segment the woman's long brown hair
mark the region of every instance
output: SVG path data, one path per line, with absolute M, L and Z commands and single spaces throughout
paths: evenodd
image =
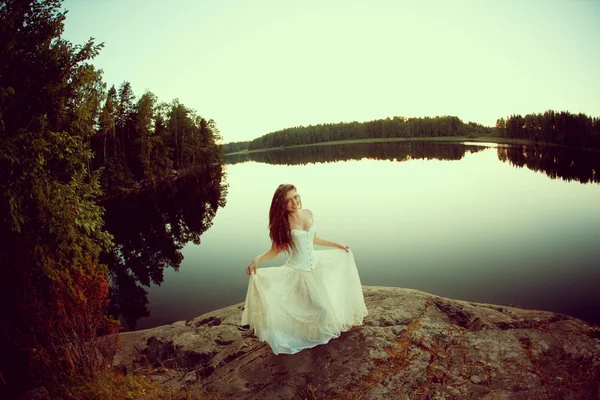
M 296 190 L 295 186 L 291 184 L 280 184 L 274 193 L 269 212 L 269 222 L 270 238 L 279 250 L 288 252 L 288 253 L 292 252 L 294 248 L 288 216 L 287 205 L 285 197 L 290 190 Z M 300 208 L 302 204 L 300 201 Z

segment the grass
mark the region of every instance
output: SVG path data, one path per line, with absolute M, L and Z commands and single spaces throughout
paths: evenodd
M 356 144 L 375 143 L 398 142 L 416 141 L 447 142 L 463 142 L 468 141 L 485 142 L 489 142 L 501 144 L 535 144 L 534 141 L 523 139 L 506 138 L 495 136 L 479 136 L 469 135 L 467 136 L 446 136 L 436 137 L 414 138 L 384 138 L 358 139 L 334 141 L 325 142 L 301 145 L 285 146 L 253 150 L 245 150 L 237 152 L 224 154 L 226 156 L 233 155 L 248 154 L 280 149 L 288 149 L 306 147 L 335 145 Z
M 117 372 L 111 371 L 107 371 L 97 376 L 93 381 L 75 381 L 71 385 L 62 387 L 62 394 L 60 398 L 72 400 L 112 400 L 135 399 L 154 399 L 177 400 L 216 400 L 218 397 L 186 388 L 182 389 L 176 389 L 172 387 L 162 385 L 143 376 L 133 374 L 123 375 Z

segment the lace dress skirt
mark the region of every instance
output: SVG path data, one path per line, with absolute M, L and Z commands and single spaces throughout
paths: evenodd
M 316 262 L 314 269 L 299 268 L 288 264 L 278 267 L 260 268 L 250 278 L 241 324 L 251 326 L 259 340 L 267 342 L 275 354 L 294 354 L 304 349 L 327 343 L 354 325 L 361 325 L 367 313 L 359 276 L 352 252 L 347 252 L 339 249 L 314 251 Z

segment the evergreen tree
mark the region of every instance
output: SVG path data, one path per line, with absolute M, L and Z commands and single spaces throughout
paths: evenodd
M 136 106 L 135 122 L 135 138 L 134 149 L 136 158 L 134 158 L 138 177 L 147 179 L 151 179 L 155 176 L 151 161 L 151 153 L 155 142 L 153 139 L 155 126 L 154 113 L 154 109 L 157 102 L 156 96 L 151 92 L 146 92 L 141 97 Z
M 520 115 L 512 115 L 507 118 L 506 123 L 506 128 L 503 132 L 506 137 L 524 139 L 577 147 L 600 149 L 600 140 L 598 119 L 589 117 L 581 113 L 575 115 L 565 111 L 557 112 L 552 110 L 548 110 L 542 114 L 528 114 L 523 117 Z
M 106 99 L 99 118 L 99 128 L 98 135 L 96 135 L 98 145 L 94 148 L 96 156 L 97 164 L 104 165 L 107 163 L 109 155 L 115 158 L 116 152 L 116 131 L 117 109 L 117 94 L 114 85 L 109 89 Z

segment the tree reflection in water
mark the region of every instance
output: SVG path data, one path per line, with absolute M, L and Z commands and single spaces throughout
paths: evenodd
M 484 150 L 487 146 L 450 142 L 406 141 L 399 142 L 328 145 L 277 149 L 260 152 L 225 156 L 224 161 L 228 164 L 233 164 L 250 161 L 272 164 L 293 165 L 342 161 L 364 159 L 405 161 L 415 159 L 460 160 L 468 153 L 473 153 Z M 532 145 L 503 145 L 497 148 L 499 161 L 507 162 L 516 167 L 526 167 L 534 171 L 542 171 L 549 177 L 553 179 L 560 178 L 568 181 L 573 180 L 583 183 L 600 183 L 600 156 L 598 152 L 572 148 Z
M 111 280 L 111 313 L 124 319 L 130 329 L 134 329 L 138 320 L 149 315 L 147 293 L 143 286 L 160 285 L 163 281 L 163 270 L 167 267 L 178 269 L 183 259 L 181 248 L 190 241 L 199 244 L 201 235 L 210 227 L 218 208 L 224 206 L 227 191 L 221 166 L 217 166 L 147 191 L 128 195 L 122 198 L 106 200 L 103 204 L 106 210 L 105 220 L 107 230 L 113 234 L 115 246 L 109 254 L 102 255 L 101 262 L 109 265 Z M 455 143 L 410 141 L 397 142 L 317 146 L 282 149 L 225 157 L 225 163 L 232 164 L 249 161 L 285 165 L 298 165 L 364 159 L 405 161 L 415 159 L 460 160 L 467 154 L 485 150 L 486 146 Z M 551 178 L 578 181 L 582 183 L 599 182 L 600 158 L 597 153 L 577 149 L 543 146 L 501 146 L 497 150 L 499 160 L 517 167 L 525 166 L 534 171 L 542 171 Z
M 168 267 L 178 269 L 183 259 L 181 250 L 188 241 L 199 245 L 201 236 L 211 225 L 218 208 L 225 206 L 227 189 L 223 179 L 223 172 L 221 164 L 198 171 L 169 183 L 157 186 L 149 190 L 107 200 L 102 204 L 106 209 L 105 218 L 106 228 L 114 237 L 114 247 L 110 253 L 102 255 L 100 261 L 108 265 L 111 279 L 110 300 L 110 313 L 125 320 L 130 330 L 134 329 L 138 319 L 149 316 L 147 292 L 142 286 L 161 285 L 163 281 L 163 270 Z
M 498 159 L 504 162 L 508 162 L 513 166 L 521 168 L 525 166 L 529 169 L 537 172 L 540 171 L 544 173 L 549 177 L 553 179 L 562 179 L 568 181 L 574 180 L 583 183 L 600 183 L 600 153 L 596 152 L 579 149 L 558 147 L 527 145 L 498 148 Z
M 466 145 L 461 143 L 420 141 L 406 141 L 402 142 L 368 143 L 354 144 L 327 145 L 279 149 L 253 153 L 225 156 L 224 163 L 233 164 L 249 161 L 254 161 L 271 164 L 295 165 L 313 163 L 321 163 L 352 160 L 359 160 L 365 158 L 379 160 L 389 160 L 404 161 L 416 159 L 461 160 L 467 152 L 472 153 L 484 150 L 484 146 Z

